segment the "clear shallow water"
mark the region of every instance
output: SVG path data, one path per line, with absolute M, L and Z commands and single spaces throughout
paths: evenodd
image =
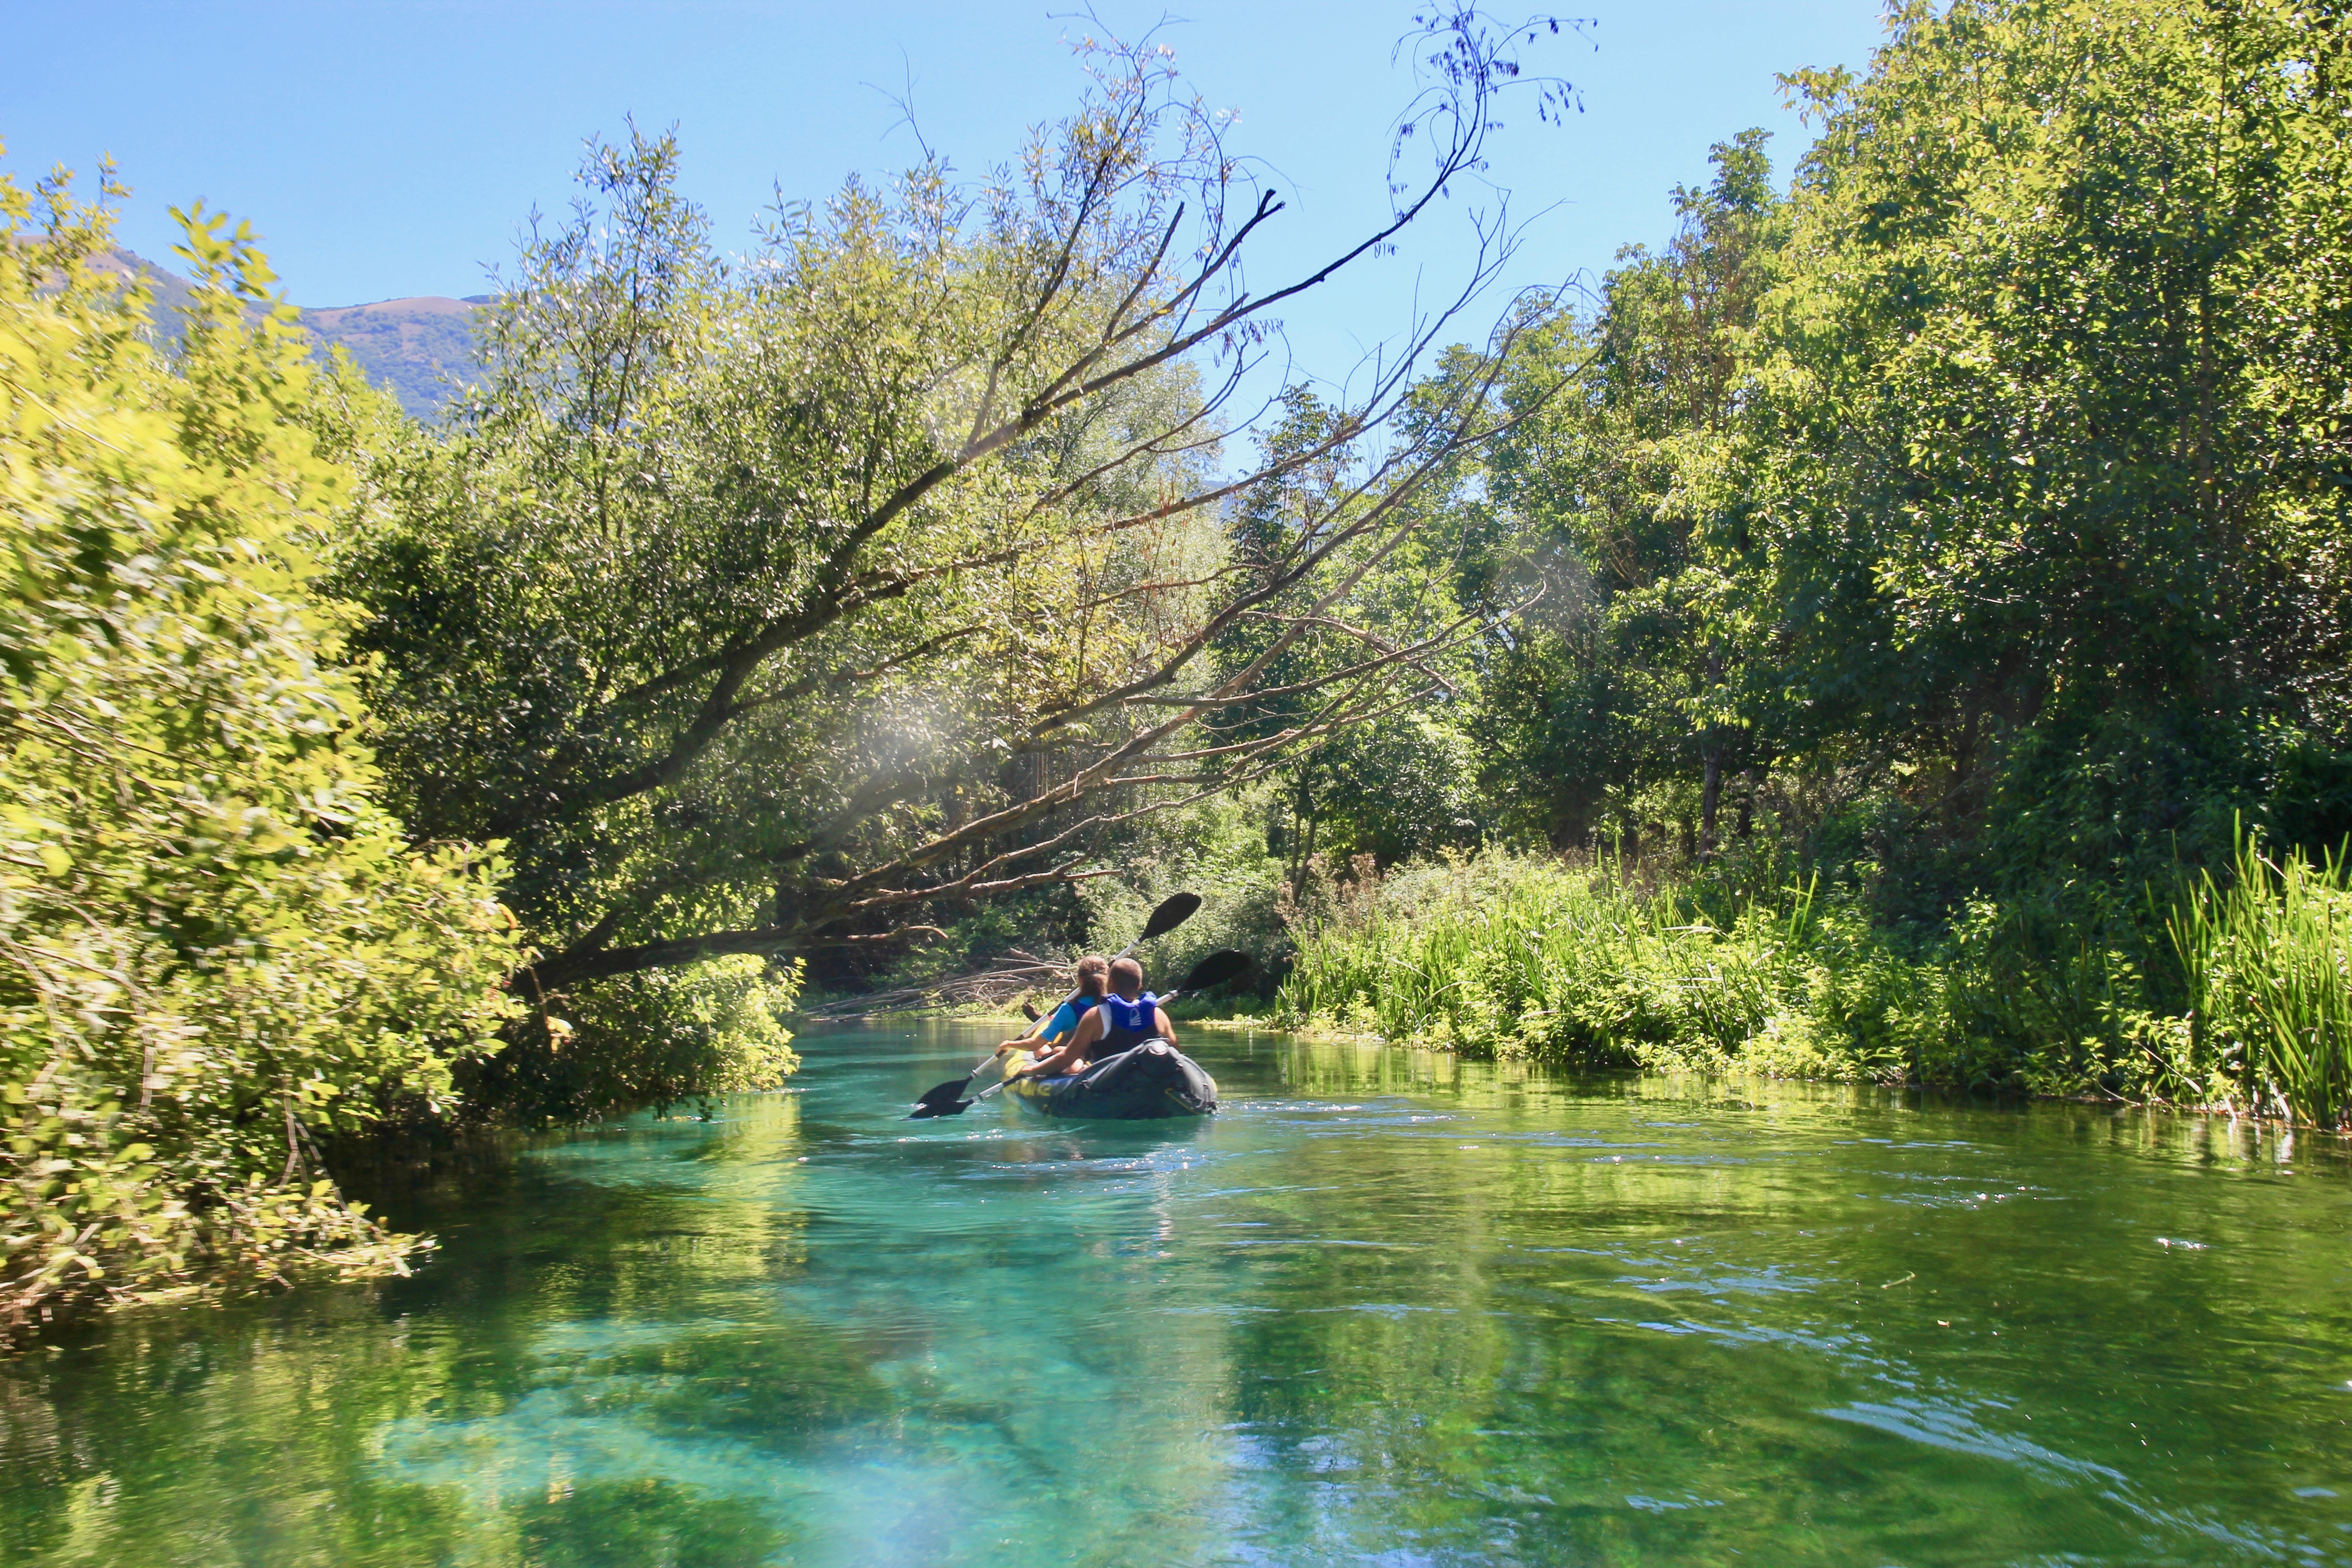
M 0 1368 L 0 1561 L 12 1564 L 719 1564 L 1666 1563 L 1975 1564 L 2352 1563 L 2352 1165 L 2337 1142 L 2291 1146 L 2224 1124 L 2069 1107 L 1918 1109 L 1874 1093 L 1543 1077 L 1415 1053 L 1192 1033 L 1230 1107 L 1209 1123 L 1087 1128 L 1035 1123 L 989 1105 L 953 1121 L 897 1121 L 908 1099 L 981 1055 L 988 1030 L 940 1025 L 807 1036 L 798 1092 L 729 1102 L 717 1122 L 643 1121 L 532 1151 L 511 1178 L 414 1199 L 399 1218 L 436 1230 L 444 1249 L 416 1279 L 115 1321 L 97 1342 Z

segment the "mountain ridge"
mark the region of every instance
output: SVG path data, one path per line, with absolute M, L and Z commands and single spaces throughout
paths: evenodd
M 413 417 L 428 421 L 443 412 L 465 383 L 478 377 L 481 369 L 472 342 L 471 323 L 475 311 L 496 300 L 493 294 L 464 297 L 412 296 L 330 307 L 297 307 L 299 323 L 313 341 L 314 352 L 323 363 L 336 347 L 344 348 L 371 383 L 388 388 Z M 124 247 L 116 247 L 99 260 L 101 270 L 144 282 L 154 296 L 159 326 L 176 317 L 193 299 L 193 287 L 185 278 Z

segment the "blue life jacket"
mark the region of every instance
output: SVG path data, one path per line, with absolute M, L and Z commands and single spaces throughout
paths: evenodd
M 1103 1021 L 1102 1037 L 1095 1054 L 1099 1057 L 1116 1054 L 1160 1037 L 1158 1026 L 1156 996 L 1147 992 L 1132 1004 L 1114 994 L 1104 999 L 1099 1007 Z

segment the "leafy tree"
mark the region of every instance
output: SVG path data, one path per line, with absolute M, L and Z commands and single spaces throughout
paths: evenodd
M 2225 851 L 2231 805 L 2267 793 L 2280 731 L 2325 753 L 2352 739 L 2346 724 L 2345 328 L 2338 274 L 2347 238 L 2339 210 L 2312 197 L 2345 173 L 2343 41 L 2325 10 L 2296 5 L 2138 0 L 2126 5 L 1978 3 L 1904 8 L 1868 79 L 1805 79 L 1824 130 L 1803 176 L 1789 285 L 1772 311 L 1771 418 L 1758 425 L 1759 503 L 1815 703 L 1916 759 L 1916 810 L 1968 832 L 1983 824 L 2000 876 L 2032 878 L 2059 866 L 2105 878 L 2144 876 L 2176 852 Z
M 1774 607 L 1759 587 L 1741 474 L 1731 460 L 1730 433 L 1741 411 L 1750 336 L 1786 223 L 1769 185 L 1764 132 L 1752 130 L 1712 149 L 1713 181 L 1673 193 L 1681 227 L 1664 255 L 1630 247 L 1602 285 L 1599 310 L 1588 323 L 1561 317 L 1533 339 L 1510 395 L 1545 405 L 1493 448 L 1488 473 L 1496 504 L 1520 516 L 1537 537 L 1536 572 L 1550 581 L 1549 599 L 1499 661 L 1495 742 L 1507 762 L 1507 791 L 1545 796 L 1537 808 L 1554 838 L 1580 839 L 1605 798 L 1623 808 L 1644 784 L 1696 777 L 1699 844 L 1715 847 L 1726 774 L 1771 762 Z M 1554 396 L 1556 379 L 1572 371 L 1572 394 Z
M 1417 423 L 1399 425 L 1415 358 L 1391 364 L 1318 437 L 1244 476 L 1217 472 L 1224 406 L 1281 305 L 1389 239 L 1480 157 L 1494 95 L 1518 69 L 1506 45 L 1468 13 L 1431 25 L 1431 91 L 1407 113 L 1436 163 L 1385 226 L 1295 285 L 1255 291 L 1240 272 L 1249 239 L 1282 210 L 1275 192 L 1251 190 L 1160 52 L 1110 49 L 1081 112 L 1037 134 L 1016 168 L 969 187 L 934 161 L 885 194 L 853 182 L 822 208 L 784 210 L 748 262 L 724 264 L 676 186 L 677 148 L 664 136 L 595 150 L 580 210 L 537 233 L 484 331 L 485 386 L 444 432 L 388 426 L 366 434 L 370 521 L 343 554 L 338 583 L 371 613 L 355 641 L 401 812 L 425 837 L 511 842 L 510 898 L 540 951 L 524 987 L 593 1024 L 602 984 L 735 954 L 785 962 L 923 935 L 940 912 L 1098 874 L 1090 851 L 1118 826 L 1263 777 L 1286 748 L 1389 710 L 1406 672 L 1391 667 L 1311 676 L 1315 723 L 1229 739 L 1213 722 L 1256 695 L 1369 560 L 1400 551 L 1425 520 L 1410 500 L 1434 471 L 1496 427 L 1489 398 L 1504 341 Z M 1257 567 L 1230 558 L 1217 510 L 1256 482 L 1347 457 L 1349 501 Z M 1228 668 L 1204 655 L 1235 626 L 1270 626 L 1261 656 Z
M 389 1114 L 446 1106 L 457 1059 L 485 1049 L 509 1007 L 499 985 L 516 953 L 511 921 L 496 900 L 496 865 L 457 847 L 413 852 L 378 799 L 352 680 L 335 666 L 344 614 L 315 595 L 315 544 L 350 501 L 350 476 L 320 457 L 307 429 L 313 378 L 291 311 L 268 302 L 268 273 L 247 232 L 197 210 L 182 220 L 198 288 L 174 357 L 152 350 L 143 292 L 124 293 L 93 263 L 110 239 L 107 214 L 78 205 L 60 179 L 30 193 L 0 177 L 0 512 L 8 531 L 0 639 L 0 1337 L 70 1310 L 219 1275 L 278 1279 L 304 1269 L 394 1268 L 407 1247 L 341 1200 L 319 1164 L 318 1142 Z

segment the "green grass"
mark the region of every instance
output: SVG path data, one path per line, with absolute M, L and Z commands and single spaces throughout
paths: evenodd
M 1583 871 L 1536 861 L 1491 860 L 1424 874 L 1418 888 L 1406 879 L 1306 940 L 1277 1002 L 1278 1016 L 1299 1025 L 1347 1027 L 1470 1050 L 1630 1065 L 1730 1058 L 1765 1030 L 1801 981 L 1816 917 L 1811 890 L 1793 888 L 1776 902 L 1743 900 L 1719 927 L 1678 891 L 1646 892 L 1608 861 Z
M 2352 889 L 2340 854 L 2315 865 L 2297 851 L 2273 861 L 2251 836 L 2241 835 L 2232 878 L 2225 888 L 2205 874 L 2168 924 L 2189 984 L 2191 1014 L 2199 1047 L 2265 1111 L 2327 1127 L 2352 1120 Z
M 1906 942 L 1872 926 L 1853 897 L 1830 900 L 1811 881 L 1735 895 L 1717 880 L 1645 888 L 1622 867 L 1503 858 L 1416 868 L 1352 889 L 1299 944 L 1297 960 L 1276 1003 L 1276 1020 L 1292 1027 L 1351 1030 L 1463 1051 L 1576 1063 L 2219 1105 L 2333 1127 L 2352 1121 L 2352 897 L 2343 861 L 2268 860 L 2248 844 L 2223 879 L 2199 878 L 2173 908 L 2066 884 L 2035 895 L 1969 902 L 1939 934 Z

